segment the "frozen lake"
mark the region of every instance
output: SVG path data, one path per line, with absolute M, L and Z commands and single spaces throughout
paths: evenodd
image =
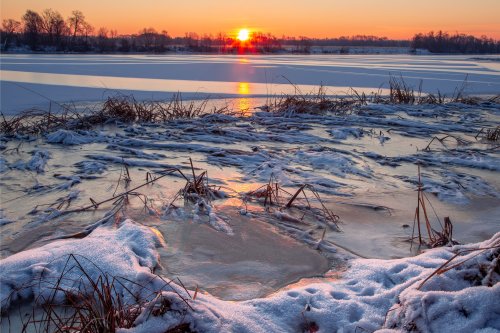
M 367 93 L 387 88 L 390 76 L 403 76 L 408 83 L 417 89 L 421 79 L 423 91 L 450 94 L 467 79 L 467 92 L 475 94 L 497 94 L 500 90 L 500 62 L 479 59 L 468 56 L 359 55 L 207 55 L 178 54 L 174 55 L 0 55 L 1 65 L 1 112 L 9 114 L 34 106 L 48 106 L 49 99 L 60 102 L 100 101 L 108 94 L 116 92 L 133 93 L 137 99 L 169 99 L 173 93 L 181 92 L 184 99 L 210 98 L 247 98 L 295 92 L 296 88 L 303 93 L 314 91 L 321 84 L 325 85 L 329 94 L 345 94 L 350 87 Z
M 438 229 L 444 216 L 453 220 L 453 236 L 464 243 L 485 240 L 498 231 L 500 211 L 500 190 L 498 141 L 485 138 L 484 130 L 496 128 L 500 122 L 500 104 L 492 100 L 468 104 L 453 103 L 412 105 L 375 103 L 358 106 L 346 113 L 310 113 L 256 110 L 241 116 L 221 114 L 157 123 L 109 123 L 86 130 L 60 130 L 38 136 L 5 135 L 0 142 L 0 259 L 64 239 L 69 249 L 76 248 L 82 232 L 102 221 L 108 224 L 95 232 L 109 238 L 116 226 L 124 224 L 124 237 L 107 246 L 115 257 L 114 246 L 144 246 L 142 237 L 152 232 L 159 237 L 155 273 L 170 278 L 180 278 L 189 289 L 200 289 L 227 300 L 244 300 L 267 295 L 302 278 L 321 277 L 341 271 L 350 255 L 371 258 L 399 258 L 417 254 L 418 248 L 407 241 L 412 237 L 420 165 L 423 185 L 432 214 L 432 225 Z M 263 106 L 268 95 L 311 92 L 323 83 L 329 94 L 345 94 L 350 87 L 367 93 L 386 88 L 391 75 L 404 77 L 406 82 L 427 92 L 452 93 L 467 78 L 466 93 L 487 95 L 500 93 L 500 61 L 474 60 L 464 56 L 337 56 L 333 55 L 225 56 L 200 55 L 1 55 L 1 112 L 11 115 L 34 105 L 48 110 L 50 100 L 81 105 L 94 104 L 117 92 L 132 94 L 139 99 L 167 99 L 179 91 L 185 100 L 209 97 L 213 103 L 228 101 L 231 110 Z M 173 167 L 194 178 L 206 169 L 209 182 L 224 194 L 207 205 L 178 198 L 186 183 L 179 175 L 170 175 L 142 188 L 124 204 L 108 202 L 80 212 L 79 208 L 141 185 L 151 175 L 158 175 Z M 305 183 L 313 186 L 318 196 L 308 192 L 291 207 L 267 206 L 257 192 L 272 179 L 281 186 L 283 203 Z M 320 206 L 340 216 L 340 233 L 316 214 Z M 132 218 L 137 224 L 124 221 Z

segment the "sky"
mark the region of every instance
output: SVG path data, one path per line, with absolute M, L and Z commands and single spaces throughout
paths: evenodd
M 279 36 L 335 37 L 361 34 L 383 36 L 398 39 L 411 38 L 415 33 L 442 30 L 452 33 L 457 32 L 471 34 L 478 36 L 485 35 L 500 40 L 500 0 L 303 0 L 174 0 L 51 0 L 1 0 L 1 19 L 12 18 L 19 20 L 28 8 L 39 12 L 47 8 L 58 10 L 64 17 L 68 17 L 72 10 L 78 9 L 84 13 L 87 20 L 97 29 L 101 27 L 117 30 L 119 34 L 133 34 L 146 27 L 152 27 L 159 31 L 165 31 L 174 36 L 181 36 L 188 32 L 195 32 L 201 34 L 233 33 L 241 28 L 247 28 Z

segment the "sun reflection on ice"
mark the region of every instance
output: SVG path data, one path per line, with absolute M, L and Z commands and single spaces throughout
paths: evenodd
M 250 84 L 247 82 L 238 82 L 238 94 L 242 95 L 246 95 L 250 94 Z
M 247 115 L 251 113 L 250 108 L 251 110 L 251 103 L 250 98 L 246 97 L 241 97 L 243 98 L 238 98 L 236 101 L 236 106 L 238 110 L 243 114 L 241 115 Z M 238 82 L 238 94 L 241 95 L 249 95 L 251 92 L 251 87 L 249 83 L 247 82 Z

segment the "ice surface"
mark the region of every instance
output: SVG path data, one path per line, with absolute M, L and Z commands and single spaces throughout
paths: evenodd
M 206 292 L 190 303 L 195 308 L 184 316 L 140 317 L 131 332 L 161 332 L 184 320 L 198 331 L 273 332 L 305 331 L 314 322 L 321 332 L 393 330 L 444 331 L 451 322 L 457 332 L 498 330 L 498 273 L 484 274 L 484 268 L 491 259 L 492 251 L 473 258 L 460 268 L 432 278 L 420 292 L 416 286 L 460 249 L 496 244 L 500 234 L 481 244 L 433 250 L 417 257 L 383 261 L 375 258 L 398 258 L 413 255 L 407 242 L 415 208 L 418 164 L 422 171 L 423 188 L 440 218 L 449 215 L 454 224 L 454 238 L 467 242 L 475 242 L 489 238 L 499 229 L 499 157 L 496 145 L 475 136 L 481 128 L 490 128 L 499 123 L 499 104 L 467 105 L 456 103 L 441 105 L 365 105 L 350 116 L 301 114 L 293 110 L 277 113 L 258 111 L 243 117 L 216 115 L 157 124 L 111 124 L 94 131 L 60 130 L 42 137 L 2 137 L 0 163 L 2 206 L 0 218 L 1 237 L 0 292 L 5 306 L 13 299 L 27 300 L 44 292 L 29 282 L 43 274 L 56 278 L 70 253 L 87 257 L 108 272 L 142 282 L 149 280 L 153 289 L 161 285 L 151 271 L 170 277 L 181 276 L 192 290 L 197 284 Z M 355 71 L 338 77 L 361 76 L 369 87 L 386 78 L 389 70 L 405 70 L 408 61 L 439 61 L 444 58 L 393 57 L 382 71 L 372 67 L 380 61 L 374 58 L 310 59 L 277 56 L 251 59 L 249 66 L 236 63 L 238 57 L 213 58 L 221 82 L 238 83 L 228 73 L 228 68 L 237 68 L 259 95 L 261 69 L 251 74 L 243 71 L 271 61 L 278 71 L 288 69 L 300 83 L 313 85 L 312 76 L 300 76 L 301 66 L 320 72 L 344 71 L 346 66 Z M 1 71 L 39 71 L 63 75 L 73 82 L 86 76 L 79 68 L 105 71 L 91 74 L 124 79 L 144 73 L 140 79 L 176 80 L 180 77 L 158 78 L 158 68 L 181 66 L 172 73 L 186 79 L 187 92 L 201 82 L 181 75 L 194 58 L 135 59 L 115 57 L 113 65 L 102 67 L 102 56 L 79 57 L 69 56 L 59 68 L 52 56 L 41 57 L 37 65 L 30 56 L 6 58 Z M 99 228 L 83 239 L 53 240 L 90 231 L 110 208 L 109 203 L 80 214 L 66 214 L 64 210 L 90 204 L 144 183 L 147 174 L 160 174 L 166 168 L 178 168 L 188 175 L 192 172 L 188 158 L 192 158 L 197 173 L 207 169 L 210 183 L 223 186 L 224 198 L 212 202 L 200 201 L 171 210 L 170 201 L 185 184 L 177 173 L 141 189 L 144 202 L 132 196 L 128 207 L 119 213 L 132 218 L 142 225 L 127 221 Z M 281 211 L 272 206 L 266 210 L 258 202 L 242 202 L 244 194 L 266 184 L 272 176 L 291 194 L 303 184 L 313 184 L 326 206 L 341 217 L 341 234 L 296 207 Z M 448 59 L 459 67 L 446 72 L 420 64 L 412 79 L 430 76 L 432 82 L 458 83 L 457 76 L 471 71 L 471 88 L 486 93 L 497 86 L 498 71 L 458 57 Z M 297 286 L 268 297 L 241 302 L 222 301 L 260 297 L 304 276 L 321 275 L 329 264 L 356 255 L 373 259 L 345 261 L 351 267 L 334 282 L 329 280 Z M 36 84 L 45 93 L 67 91 L 69 100 L 77 90 L 85 100 L 87 91 L 103 92 L 89 86 L 73 89 Z M 451 139 L 429 145 L 431 138 L 450 134 L 463 138 L 465 144 Z M 174 292 L 165 289 L 161 296 L 170 299 L 175 307 L 183 305 Z M 2 81 L 2 94 L 16 93 L 11 82 Z M 206 67 L 203 57 L 197 59 L 197 69 Z M 153 299 L 146 307 L 155 307 L 160 299 Z M 124 170 L 130 173 L 130 182 L 123 179 Z M 161 240 L 160 233 L 168 240 L 166 248 Z M 132 73 L 120 72 L 126 64 Z M 39 103 L 24 98 L 11 100 Z
M 450 105 L 363 105 L 357 113 L 347 116 L 296 114 L 292 117 L 277 113 L 257 112 L 246 118 L 223 115 L 212 115 L 190 120 L 178 120 L 162 124 L 120 124 L 104 127 L 97 131 L 74 131 L 60 130 L 36 141 L 30 138 L 4 138 L 1 160 L 2 187 L 4 219 L 15 222 L 4 225 L 2 232 L 4 255 L 11 253 L 8 245 L 35 226 L 53 228 L 58 222 L 49 220 L 60 215 L 56 208 L 65 206 L 74 191 L 79 195 L 71 200 L 71 208 L 89 204 L 89 197 L 95 200 L 108 198 L 111 193 L 120 193 L 125 183 L 119 180 L 125 164 L 130 170 L 132 179 L 130 186 L 140 185 L 148 172 L 160 172 L 166 168 L 178 168 L 189 175 L 188 157 L 192 157 L 196 167 L 208 171 L 210 182 L 230 188 L 229 200 L 239 200 L 237 193 L 245 193 L 267 183 L 272 175 L 291 193 L 303 184 L 312 184 L 330 208 L 342 217 L 344 234 L 327 232 L 325 240 L 344 246 L 363 256 L 388 258 L 410 255 L 405 239 L 410 231 L 400 226 L 412 223 L 415 206 L 414 190 L 417 186 L 417 163 L 421 166 L 424 189 L 435 207 L 439 217 L 450 216 L 459 239 L 475 242 L 489 236 L 497 223 L 499 190 L 498 176 L 499 155 L 492 144 L 474 137 L 481 128 L 493 126 L 499 118 L 497 105 L 489 103 L 472 106 L 454 103 Z M 147 195 L 158 211 L 169 203 L 173 194 L 182 187 L 180 176 L 175 174 L 147 190 Z M 209 213 L 200 222 L 221 231 L 232 232 L 220 217 Z M 441 137 L 444 130 L 470 142 L 464 146 L 451 139 L 431 144 L 429 150 L 423 150 L 434 136 Z M 282 224 L 280 228 L 287 234 L 307 232 L 303 226 L 298 232 Z M 313 245 L 321 235 L 316 230 L 308 244 Z M 391 137 L 381 145 L 380 137 Z M 65 233 L 65 222 L 58 229 Z
M 479 94 L 496 94 L 500 89 L 499 77 L 500 66 L 495 63 L 481 61 L 465 56 L 357 55 L 267 55 L 242 56 L 227 55 L 223 56 L 205 55 L 164 55 L 152 57 L 145 55 L 9 55 L 1 54 L 1 109 L 3 113 L 10 113 L 34 106 L 49 105 L 47 98 L 57 102 L 82 101 L 101 101 L 104 96 L 116 91 L 133 94 L 139 99 L 165 99 L 180 91 L 186 99 L 210 97 L 252 97 L 295 92 L 296 87 L 306 94 L 322 84 L 330 93 L 345 94 L 349 87 L 355 87 L 359 93 L 388 89 L 389 75 L 402 76 L 417 90 L 421 79 L 424 92 L 452 94 L 456 87 L 460 86 L 467 76 L 467 92 Z M 288 80 L 295 84 L 290 85 Z

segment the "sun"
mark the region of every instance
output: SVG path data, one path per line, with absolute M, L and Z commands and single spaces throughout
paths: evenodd
M 248 29 L 242 29 L 238 31 L 237 39 L 243 42 L 247 41 L 249 39 L 250 35 L 250 33 Z

